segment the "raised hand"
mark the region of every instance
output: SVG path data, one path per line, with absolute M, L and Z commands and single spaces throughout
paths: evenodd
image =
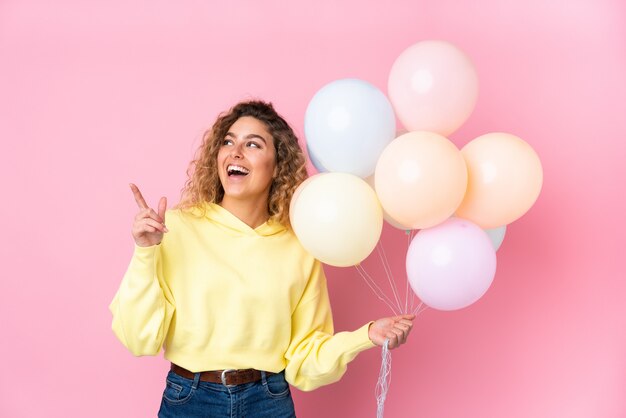
M 386 339 L 390 339 L 388 347 L 390 349 L 396 348 L 407 341 L 407 339 L 412 327 L 412 322 L 416 315 L 401 315 L 399 316 L 391 317 L 379 319 L 370 325 L 368 335 L 371 341 L 378 346 L 383 346 Z
M 166 197 L 161 197 L 158 206 L 158 213 L 149 207 L 146 202 L 137 186 L 131 183 L 130 187 L 140 210 L 135 217 L 132 228 L 132 234 L 136 244 L 143 247 L 151 246 L 159 244 L 163 237 L 164 233 L 169 232 L 165 225 L 165 215 L 167 204 Z

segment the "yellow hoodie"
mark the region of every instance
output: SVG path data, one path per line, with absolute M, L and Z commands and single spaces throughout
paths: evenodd
M 333 323 L 325 276 L 320 263 L 304 250 L 291 230 L 275 222 L 267 222 L 253 229 L 221 206 L 207 203 L 204 217 L 198 208 L 191 211 L 169 210 L 165 216 L 169 231 L 158 246 L 136 247 L 128 269 L 109 308 L 113 315 L 112 329 L 120 341 L 136 356 L 158 354 L 163 345 L 166 359 L 193 372 L 211 370 L 252 368 L 274 372 L 285 371 L 287 381 L 302 390 L 310 390 L 339 380 L 345 372 L 347 365 L 360 352 L 375 345 L 368 338 L 368 323 L 356 331 L 333 334 Z

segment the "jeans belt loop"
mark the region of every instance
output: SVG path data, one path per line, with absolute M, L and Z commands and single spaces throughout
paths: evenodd
M 193 390 L 196 390 L 198 386 L 200 378 L 201 373 L 194 373 L 194 378 L 192 386 Z

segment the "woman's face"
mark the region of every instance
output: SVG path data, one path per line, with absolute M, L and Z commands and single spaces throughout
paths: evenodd
M 276 154 L 273 139 L 264 123 L 252 116 L 245 116 L 238 119 L 230 128 L 224 139 L 217 156 L 218 174 L 225 193 L 225 198 L 233 198 L 239 200 L 249 200 L 268 199 L 269 193 L 276 167 Z

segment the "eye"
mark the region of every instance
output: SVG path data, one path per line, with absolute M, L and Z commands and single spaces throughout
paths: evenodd
M 259 144 L 256 142 L 251 141 L 246 144 L 248 147 L 257 148 L 261 148 L 260 144 Z
M 233 144 L 233 140 L 228 138 L 227 138 L 223 140 L 222 145 L 231 145 Z

